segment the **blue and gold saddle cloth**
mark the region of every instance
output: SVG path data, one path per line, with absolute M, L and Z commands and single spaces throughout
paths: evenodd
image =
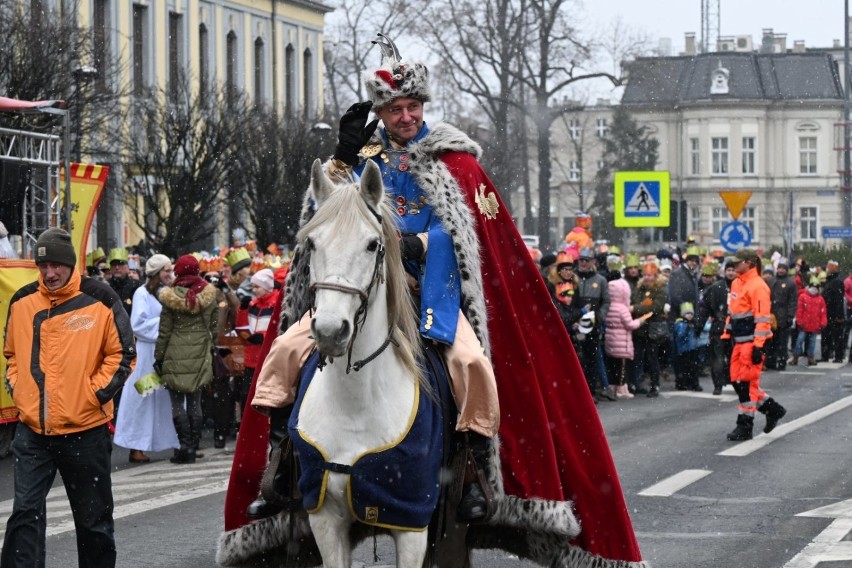
M 349 506 L 354 517 L 362 523 L 383 528 L 409 530 L 423 530 L 427 527 L 438 500 L 440 490 L 439 477 L 442 459 L 443 438 L 442 407 L 419 384 L 415 392 L 417 403 L 407 429 L 401 437 L 390 444 L 367 452 L 358 457 L 352 465 L 329 462 L 326 454 L 316 442 L 302 435 L 297 426 L 300 407 L 317 369 L 319 357 L 315 352 L 305 364 L 300 378 L 298 395 L 289 422 L 289 431 L 298 457 L 301 473 L 298 484 L 304 507 L 309 513 L 318 511 L 323 505 L 329 472 L 341 473 L 349 476 L 348 485 Z M 433 393 L 444 392 L 433 372 L 428 374 Z

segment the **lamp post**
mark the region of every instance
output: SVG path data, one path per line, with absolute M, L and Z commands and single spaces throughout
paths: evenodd
M 86 65 L 82 65 L 72 71 L 75 87 L 76 111 L 75 130 L 74 153 L 74 161 L 79 163 L 81 159 L 82 116 L 83 106 L 83 99 L 81 95 L 81 85 L 98 76 L 98 70 L 92 66 Z

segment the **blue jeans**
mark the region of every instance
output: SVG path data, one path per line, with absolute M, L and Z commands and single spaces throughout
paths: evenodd
M 65 486 L 75 525 L 79 568 L 114 568 L 116 561 L 110 464 L 112 445 L 106 425 L 67 435 L 46 436 L 34 432 L 24 424 L 18 424 L 11 448 L 14 459 L 14 501 L 12 513 L 7 523 L 0 564 L 0 568 L 43 568 L 46 563 L 46 498 L 58 470 Z
M 814 358 L 816 339 L 816 333 L 808 333 L 810 332 L 799 331 L 795 351 L 796 356 L 806 355 L 807 357 Z M 807 347 L 806 353 L 802 351 L 804 344 L 807 339 Z

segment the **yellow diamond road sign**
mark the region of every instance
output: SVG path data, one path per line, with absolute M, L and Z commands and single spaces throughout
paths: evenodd
M 615 201 L 614 205 L 615 227 L 668 227 L 670 223 L 670 175 L 668 171 L 648 171 L 646 172 L 616 172 L 614 186 Z
M 719 194 L 722 198 L 731 215 L 734 220 L 738 220 L 739 217 L 744 209 L 752 194 L 752 191 L 720 191 Z

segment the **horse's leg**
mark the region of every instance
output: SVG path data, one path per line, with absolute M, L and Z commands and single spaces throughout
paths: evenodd
M 321 510 L 309 515 L 310 526 L 318 546 L 325 568 L 351 568 L 351 548 L 349 531 L 352 520 L 348 510 L 340 510 L 333 501 L 327 499 Z
M 427 553 L 428 539 L 428 531 L 407 531 L 393 530 L 392 535 L 395 542 L 397 563 L 397 568 L 416 568 L 422 566 Z

